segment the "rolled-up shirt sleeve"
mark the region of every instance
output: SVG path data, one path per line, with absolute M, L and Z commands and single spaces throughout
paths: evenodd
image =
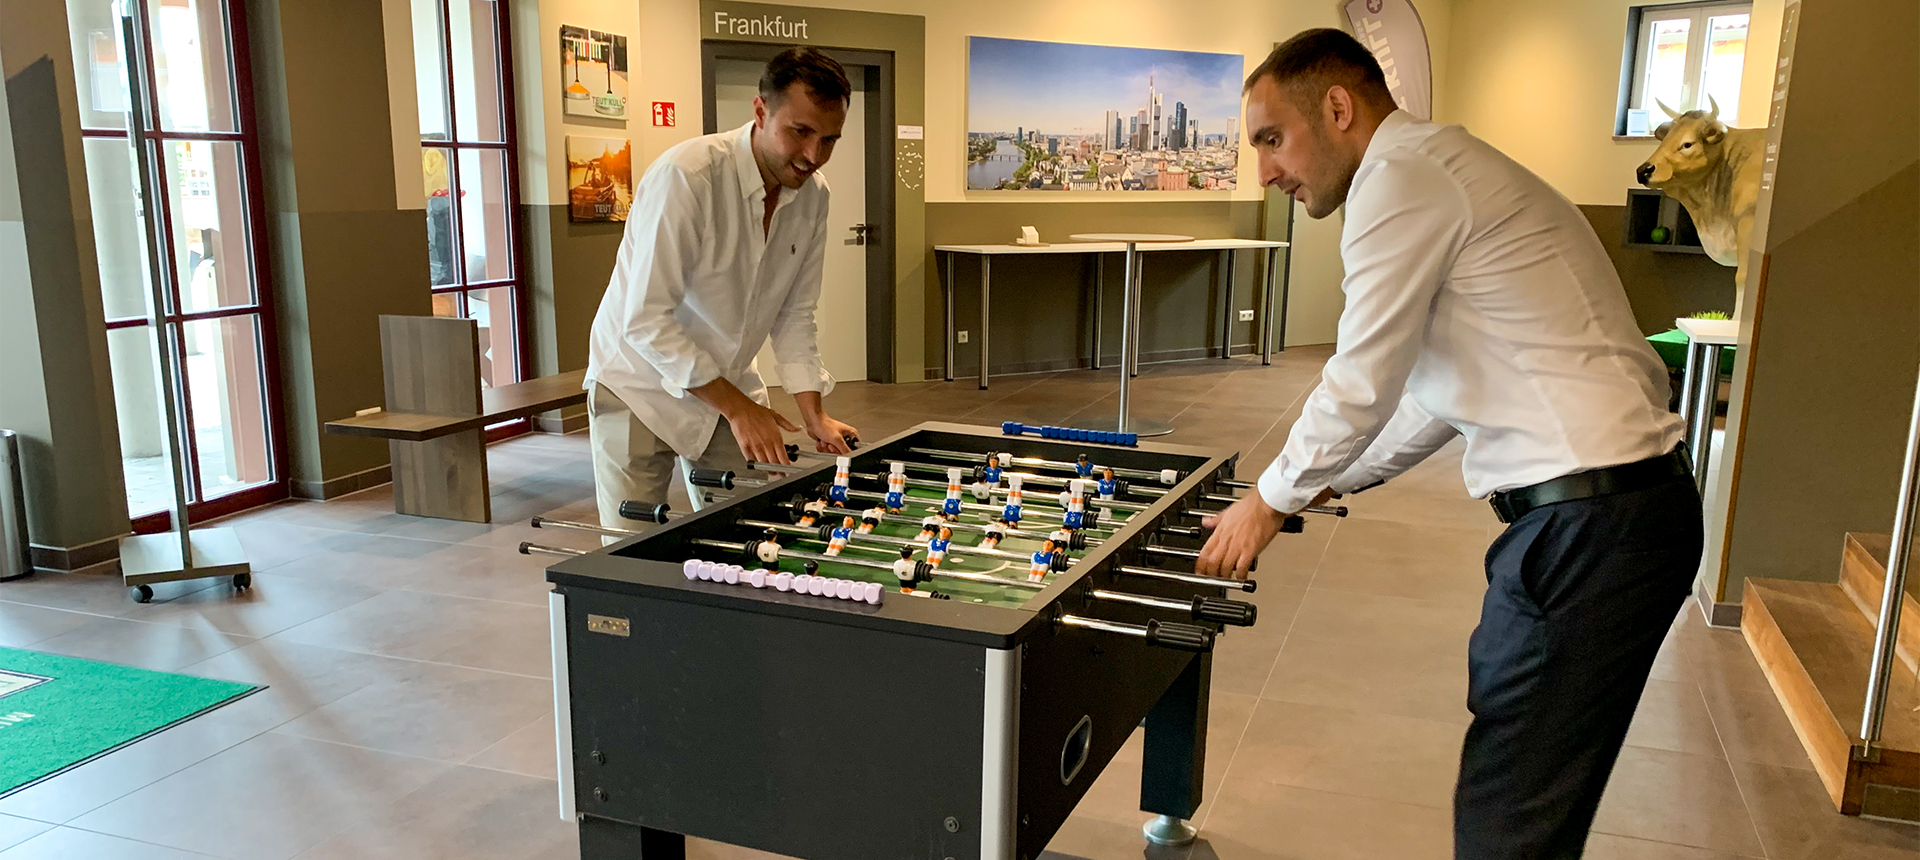
M 700 247 L 698 233 L 701 203 L 685 172 L 667 163 L 646 172 L 634 197 L 613 277 L 625 280 L 625 337 L 639 355 L 659 372 L 664 390 L 673 397 L 684 398 L 688 389 L 700 387 L 722 376 L 722 368 L 712 355 L 692 340 L 675 314 L 682 308 L 690 270 Z
M 1398 409 L 1359 458 L 1329 484 L 1332 490 L 1342 493 L 1352 493 L 1390 480 L 1423 461 L 1458 435 L 1459 431 L 1451 425 L 1434 417 L 1416 402 L 1410 392 L 1403 396 Z
M 1346 304 L 1339 321 L 1336 352 L 1323 368 L 1322 380 L 1307 399 L 1281 453 L 1260 477 L 1257 487 L 1264 501 L 1276 511 L 1291 513 L 1304 509 L 1321 490 L 1328 489 L 1359 460 L 1399 408 L 1409 375 L 1419 357 L 1434 302 L 1469 233 L 1471 213 L 1465 193 L 1438 164 L 1417 153 L 1405 153 L 1363 165 L 1348 201 L 1342 248 Z
M 776 363 L 775 372 L 780 384 L 788 393 L 819 392 L 824 396 L 832 391 L 835 381 L 824 365 L 819 352 L 815 314 L 822 288 L 824 250 L 827 238 L 825 191 L 823 187 L 820 217 L 806 257 L 771 329 L 770 340 Z

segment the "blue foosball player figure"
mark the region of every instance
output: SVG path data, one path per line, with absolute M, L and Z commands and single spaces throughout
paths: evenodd
M 962 485 L 961 480 L 962 470 L 958 467 L 949 467 L 948 472 L 948 484 L 945 498 L 942 504 L 941 513 L 949 517 L 958 516 L 962 509 Z
M 1088 478 L 1093 474 L 1094 468 L 1086 454 L 1081 454 L 1076 457 L 1075 468 L 1077 476 L 1081 478 Z
M 928 561 L 936 567 L 943 562 L 950 548 L 952 532 L 950 528 L 943 527 L 937 537 L 929 541 L 928 548 Z
M 999 453 L 989 453 L 985 464 L 982 468 L 982 479 L 991 486 L 997 486 L 1002 476 L 1002 467 Z
M 1023 501 L 1023 495 L 1021 487 L 1022 479 L 1016 475 L 1009 479 L 1009 492 L 1006 503 L 1003 508 L 1002 519 L 1010 524 L 1017 524 L 1020 520 Z
M 1029 575 L 1030 582 L 1041 582 L 1051 569 L 1056 549 L 1055 541 L 1048 540 L 1041 550 L 1032 553 Z
M 1111 468 L 1104 468 L 1101 476 L 1096 485 L 1096 489 L 1101 499 L 1110 501 L 1114 499 L 1118 491 L 1118 483 Z
M 845 547 L 855 530 L 855 521 L 851 516 L 843 518 L 841 525 L 832 530 L 828 547 L 825 554 L 832 556 L 838 556 Z

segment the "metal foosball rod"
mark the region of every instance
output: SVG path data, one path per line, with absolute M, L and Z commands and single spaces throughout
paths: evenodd
M 587 551 L 563 547 L 539 544 L 523 541 L 518 546 L 518 552 L 524 555 L 543 554 L 570 557 L 588 554 Z
M 941 524 L 948 528 L 969 533 L 986 534 L 997 532 L 1004 536 L 1035 540 L 1053 539 L 1059 542 L 1059 532 L 1044 532 L 1014 528 L 993 528 L 988 525 L 948 520 Z M 1070 531 L 1067 542 L 1069 550 L 1078 550 L 1101 545 L 1105 539 L 1086 536 L 1085 531 Z M 866 512 L 835 506 L 828 506 L 817 511 L 822 516 L 846 516 L 863 517 Z M 805 503 L 797 500 L 779 502 L 774 506 L 798 513 L 805 511 Z M 636 518 L 646 521 L 654 521 L 643 515 Z M 678 517 L 677 512 L 667 516 Z
M 1100 507 L 1135 512 L 1146 510 L 1151 504 L 1104 499 L 1094 495 L 1087 495 L 1086 500 L 1088 507 Z M 1074 479 L 1054 478 L 1024 473 L 1003 473 L 1003 476 L 1018 476 L 1024 481 L 1051 488 L 1055 487 L 1064 488 Z M 941 490 L 949 486 L 946 482 L 927 479 L 906 479 L 905 486 Z M 945 473 L 946 467 L 902 461 L 886 461 L 902 463 L 908 470 Z M 756 471 L 779 473 L 788 471 L 792 468 L 750 461 L 749 468 Z M 849 473 L 849 478 L 884 483 L 886 475 L 874 473 Z M 1058 506 L 1056 497 L 1036 493 L 1032 498 L 1050 508 Z M 1008 488 L 996 485 L 989 490 L 990 497 L 1004 497 L 1010 492 Z M 973 483 L 965 485 L 970 495 Z M 1091 485 L 1092 479 L 1084 479 Z
M 1188 584 L 1240 590 L 1251 593 L 1257 589 L 1257 583 L 1254 579 L 1236 580 L 1138 566 L 1122 565 L 1113 569 L 1115 573 L 1131 576 Z
M 1064 511 L 1058 513 L 1048 510 L 1027 510 L 1023 504 L 1023 520 L 1032 519 L 1053 526 L 1061 526 L 1064 521 Z M 1085 530 L 1105 532 L 1109 538 L 1116 527 L 1098 524 L 1099 518 L 1094 508 L 1086 512 Z M 962 502 L 961 510 L 992 515 L 996 520 L 1003 509 L 999 506 Z M 847 494 L 850 498 L 885 501 L 885 494 L 871 491 L 849 490 Z
M 1089 594 L 1096 599 L 1160 610 L 1188 613 L 1193 620 L 1210 622 L 1234 626 L 1253 626 L 1257 617 L 1257 607 L 1245 602 L 1202 596 L 1197 596 L 1188 601 L 1156 597 L 1103 589 L 1094 589 Z
M 1189 549 L 1162 546 L 1154 544 L 1145 544 L 1140 547 L 1141 551 L 1152 554 L 1185 559 L 1196 560 L 1200 557 L 1202 551 Z M 1258 559 L 1253 559 L 1249 564 L 1248 571 L 1257 569 Z
M 686 515 L 671 510 L 667 504 L 658 504 L 637 500 L 625 500 L 619 507 L 620 515 L 628 519 L 663 524 Z M 825 542 L 829 540 L 830 527 L 811 527 L 750 518 L 736 518 L 735 522 L 743 526 Z M 924 549 L 927 542 L 903 538 L 868 533 L 851 535 L 849 543 L 850 548 L 892 552 L 905 545 Z M 638 531 L 539 517 L 532 520 L 533 528 L 556 527 L 616 536 L 635 536 L 643 533 Z M 990 556 L 1016 560 L 1030 560 L 1030 554 L 988 547 L 963 547 L 965 553 L 949 553 L 946 557 L 956 563 L 963 563 L 966 555 Z M 1072 562 L 1065 552 L 1060 552 L 1055 570 L 1064 570 Z M 832 512 L 839 516 L 859 517 L 862 513 L 841 509 Z
M 1112 468 L 1116 476 L 1146 480 L 1169 484 L 1177 483 L 1184 475 L 1174 470 L 1153 471 L 1118 467 L 1105 467 Z M 942 459 L 957 460 L 976 463 L 983 459 L 983 455 L 942 449 L 910 447 L 909 452 Z M 1077 463 L 1029 457 L 1009 457 L 1010 464 L 1041 467 L 1067 471 L 1076 471 Z M 1169 475 L 1173 475 L 1173 480 L 1166 480 Z
M 1145 639 L 1150 645 L 1194 652 L 1204 652 L 1212 649 L 1215 635 L 1213 630 L 1196 625 L 1160 622 L 1152 619 L 1144 625 L 1110 621 L 1102 619 L 1070 615 L 1060 615 L 1056 622 L 1061 626 L 1128 636 Z
M 770 564 L 777 562 L 778 558 L 785 557 L 828 563 L 839 563 L 882 570 L 893 573 L 894 568 L 892 563 L 842 556 L 834 556 L 789 548 L 770 541 L 731 542 L 696 537 L 688 543 L 740 554 Z M 1047 584 L 965 572 L 940 570 L 926 561 L 916 562 L 915 573 L 918 579 L 949 579 L 1038 591 L 1046 588 Z M 771 561 L 760 555 L 772 543 L 775 558 Z

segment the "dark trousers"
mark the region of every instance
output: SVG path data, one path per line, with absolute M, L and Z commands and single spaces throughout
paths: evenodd
M 1458 860 L 1558 860 L 1581 857 L 1592 820 L 1658 651 L 1696 576 L 1703 544 L 1701 500 L 1690 479 L 1678 478 L 1648 489 L 1551 505 L 1530 511 L 1509 526 L 1490 548 L 1485 562 L 1489 583 L 1479 625 L 1470 639 L 1468 707 L 1475 717 L 1466 736 L 1455 800 L 1455 855 Z

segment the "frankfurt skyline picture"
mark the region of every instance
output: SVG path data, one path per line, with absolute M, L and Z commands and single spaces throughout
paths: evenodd
M 1244 56 L 1236 55 L 975 37 L 969 39 L 967 186 L 968 190 L 1162 190 L 1231 191 L 1237 184 L 1238 127 Z

